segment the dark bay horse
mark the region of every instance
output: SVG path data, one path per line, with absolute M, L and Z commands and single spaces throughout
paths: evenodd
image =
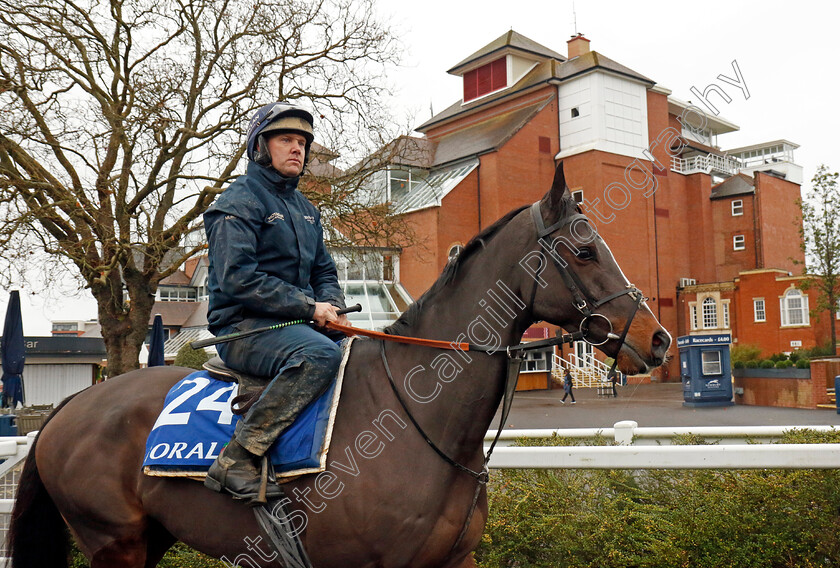
M 644 303 L 638 311 L 628 282 L 600 237 L 568 222 L 582 218 L 565 185 L 561 163 L 550 191 L 539 201 L 540 224 L 526 206 L 508 214 L 473 239 L 426 294 L 387 331 L 394 334 L 502 346 L 496 353 L 446 351 L 387 342 L 387 363 L 411 414 L 445 454 L 473 470 L 481 468 L 483 439 L 501 399 L 507 364 L 504 346 L 517 344 L 531 323 L 542 320 L 573 330 L 581 324 L 580 294 L 549 257 L 559 254 L 599 315 L 589 321 L 606 340 L 601 347 L 629 375 L 662 364 L 671 339 Z M 138 568 L 155 566 L 176 539 L 209 555 L 244 567 L 279 566 L 249 507 L 190 480 L 148 477 L 141 472 L 146 440 L 170 388 L 191 370 L 169 367 L 155 367 L 131 372 L 89 388 L 64 402 L 45 423 L 27 459 L 21 478 L 9 536 L 14 568 L 48 568 L 66 566 L 66 525 L 94 568 Z M 285 485 L 293 522 L 316 568 L 376 567 L 381 568 L 470 567 L 470 553 L 478 544 L 487 516 L 486 496 L 482 490 L 463 538 L 458 541 L 474 499 L 476 480 L 443 460 L 423 439 L 398 402 L 386 379 L 379 340 L 356 340 L 346 367 L 342 399 L 335 422 L 327 473 L 302 477 Z M 537 226 L 548 225 L 554 253 L 538 242 Z M 622 329 L 636 313 L 623 344 L 607 331 Z

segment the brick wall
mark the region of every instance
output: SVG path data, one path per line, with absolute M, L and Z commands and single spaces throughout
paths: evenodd
M 743 388 L 744 392 L 742 395 L 735 394 L 734 399 L 737 404 L 796 408 L 815 409 L 817 404 L 824 403 L 827 399 L 825 388 L 819 388 L 812 379 L 778 378 L 749 378 L 736 377 L 732 380 L 734 388 Z
M 800 247 L 800 240 L 798 231 L 802 224 L 798 217 L 798 209 L 796 202 L 800 197 L 800 185 L 763 173 L 755 172 L 759 231 L 759 268 L 777 268 L 798 273 L 802 267 L 794 264 L 793 259 L 804 263 L 804 254 Z
M 744 390 L 742 395 L 735 395 L 735 400 L 738 404 L 816 409 L 817 405 L 831 403 L 826 388 L 834 388 L 834 377 L 840 374 L 840 358 L 824 358 L 811 360 L 810 378 L 748 377 L 733 377 L 733 385 Z
M 714 222 L 715 281 L 732 281 L 740 272 L 757 268 L 757 256 L 754 226 L 754 196 L 747 194 L 730 198 L 716 199 L 711 202 Z M 738 216 L 732 216 L 732 203 L 736 200 L 740 200 L 743 204 L 743 214 Z M 736 235 L 744 236 L 745 246 L 744 250 L 734 250 L 733 240 Z

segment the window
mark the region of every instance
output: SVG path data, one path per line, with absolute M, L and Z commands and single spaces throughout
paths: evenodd
M 703 328 L 705 329 L 718 328 L 717 315 L 717 308 L 715 299 L 711 297 L 707 297 L 702 304 Z
M 732 216 L 739 216 L 743 215 L 743 200 L 733 200 L 731 203 Z
M 553 350 L 550 349 L 546 350 L 536 350 L 526 352 L 524 361 L 520 372 L 541 372 L 549 371 L 551 367 L 550 362 L 552 351 Z
M 160 302 L 171 302 L 180 301 L 193 302 L 197 301 L 197 293 L 196 288 L 190 287 L 177 287 L 167 288 L 161 287 L 159 291 L 160 295 Z
M 735 235 L 733 238 L 733 250 L 745 250 L 745 239 L 744 235 Z
M 503 88 L 507 86 L 507 62 L 505 57 L 503 57 L 483 66 L 468 72 L 463 75 L 463 99 L 465 103 L 478 97 Z
M 754 299 L 754 322 L 766 322 L 765 300 L 762 298 Z
M 392 202 L 397 202 L 422 184 L 426 174 L 425 170 L 419 168 L 415 168 L 400 166 L 395 166 L 388 169 L 388 180 L 389 194 L 388 199 Z
M 691 329 L 695 330 L 698 329 L 697 306 L 695 305 L 690 305 L 690 311 Z
M 729 329 L 730 323 L 729 302 L 722 302 L 723 322 L 723 328 Z
M 712 351 L 704 351 L 701 353 L 702 371 L 704 375 L 718 375 L 722 373 L 721 354 L 717 349 Z
M 781 326 L 802 326 L 809 325 L 808 302 L 808 296 L 802 294 L 800 290 L 794 288 L 787 291 L 784 296 L 780 299 L 781 317 Z

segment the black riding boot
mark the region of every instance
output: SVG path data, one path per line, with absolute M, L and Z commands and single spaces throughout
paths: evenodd
M 261 482 L 261 462 L 263 458 L 250 452 L 238 443 L 235 438 L 230 441 L 210 468 L 205 479 L 205 486 L 217 492 L 225 491 L 237 498 L 260 504 L 256 501 L 259 494 Z M 266 499 L 273 499 L 283 496 L 282 489 L 278 486 L 270 468 L 266 489 Z

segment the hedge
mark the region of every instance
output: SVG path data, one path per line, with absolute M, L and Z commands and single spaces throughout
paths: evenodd
M 507 470 L 494 472 L 489 489 L 490 511 L 487 527 L 476 556 L 480 568 L 524 567 L 609 568 L 713 568 L 724 567 L 755 568 L 840 566 L 840 472 L 824 470 L 648 470 L 635 472 L 622 470 Z M 840 433 L 799 432 L 786 435 L 782 443 L 840 442 Z M 575 441 L 555 438 L 550 444 L 575 445 Z

